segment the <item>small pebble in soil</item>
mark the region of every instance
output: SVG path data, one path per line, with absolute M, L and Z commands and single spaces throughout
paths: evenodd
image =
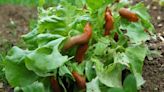
M 153 57 L 149 56 L 148 59 L 150 61 L 154 60 L 153 59 Z
M 161 20 L 161 16 L 157 16 L 157 20 Z
M 157 86 L 155 89 L 154 87 L 154 91 L 158 91 L 158 90 Z
M 3 83 L 1 81 L 0 85 L 0 89 L 3 88 Z
M 158 36 L 161 41 L 164 42 L 164 37 L 163 37 L 160 35 Z
M 157 73 L 158 73 L 158 70 L 155 70 L 152 72 Z
M 164 68 L 160 67 L 162 68 L 159 68 L 160 73 L 161 72 L 164 72 Z
M 156 49 L 157 45 L 156 47 L 156 44 L 150 44 L 149 47 L 150 45 L 149 49 L 152 50 Z
M 159 45 L 158 50 L 162 50 L 162 46 L 160 46 Z
M 161 23 L 156 26 L 161 27 L 164 25 Z
M 148 64 L 149 65 L 154 65 L 154 62 L 153 61 L 149 61 Z
M 161 68 L 164 68 L 164 64 L 163 65 L 162 63 Z
M 153 6 L 152 10 L 153 8 L 153 10 L 157 10 L 157 6 Z
M 164 56 L 164 52 L 160 54 L 162 55 L 163 58 Z

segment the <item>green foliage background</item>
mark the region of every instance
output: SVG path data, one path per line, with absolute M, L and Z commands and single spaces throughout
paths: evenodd
M 5 4 L 13 4 L 20 5 L 33 6 L 37 6 L 39 2 L 39 0 L 0 0 L 0 5 Z M 46 2 L 46 4 L 52 4 L 56 1 L 58 0 L 45 0 Z

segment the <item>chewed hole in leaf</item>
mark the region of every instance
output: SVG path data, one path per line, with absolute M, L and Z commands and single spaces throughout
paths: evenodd
M 127 33 L 127 30 L 121 29 L 121 30 L 124 34 Z
M 110 44 L 108 45 L 107 46 L 107 47 L 111 47 L 113 45 Z
M 52 53 L 53 50 L 50 48 L 44 47 L 37 50 L 38 53 L 47 54 L 47 55 Z
M 96 49 L 96 46 L 93 46 L 93 49 Z
M 109 53 L 107 49 L 105 52 L 105 54 L 108 54 Z

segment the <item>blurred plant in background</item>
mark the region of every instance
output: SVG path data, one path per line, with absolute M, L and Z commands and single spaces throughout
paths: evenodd
M 13 4 L 20 5 L 33 6 L 37 6 L 39 4 L 39 0 L 0 0 L 0 5 L 5 4 Z M 52 5 L 59 1 L 60 0 L 45 0 L 45 4 L 51 5 L 50 4 Z
M 155 2 L 159 3 L 160 6 L 164 7 L 164 0 L 152 0 Z

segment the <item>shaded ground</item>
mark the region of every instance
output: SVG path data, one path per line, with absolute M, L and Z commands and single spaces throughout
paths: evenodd
M 32 19 L 36 17 L 37 13 L 36 14 L 36 9 L 30 9 L 25 7 L 17 6 L 5 5 L 1 5 L 0 8 L 0 51 L 3 52 L 4 52 L 10 48 L 11 46 L 16 45 L 20 46 L 22 47 L 23 45 L 21 39 L 20 40 L 21 35 L 27 33 L 29 29 L 29 23 L 30 19 Z
M 144 65 L 143 72 L 143 76 L 146 81 L 145 85 L 142 88 L 141 92 L 164 92 L 164 40 L 162 43 L 162 39 L 164 36 L 164 9 L 160 8 L 157 4 L 154 4 L 150 2 L 152 0 L 145 0 L 146 5 L 148 5 L 149 11 L 152 17 L 152 21 L 157 31 L 158 39 L 157 41 L 149 41 L 148 43 L 151 49 L 154 50 L 159 50 L 161 53 L 161 57 L 159 58 L 154 57 L 154 59 L 146 59 Z M 3 52 L 8 50 L 11 46 L 16 45 L 23 47 L 22 42 L 20 38 L 21 35 L 27 33 L 29 29 L 29 20 L 35 18 L 36 18 L 36 9 L 31 9 L 24 7 L 19 6 L 3 5 L 4 6 L 0 6 L 0 51 Z M 136 1 L 140 1 L 138 0 L 133 0 Z

